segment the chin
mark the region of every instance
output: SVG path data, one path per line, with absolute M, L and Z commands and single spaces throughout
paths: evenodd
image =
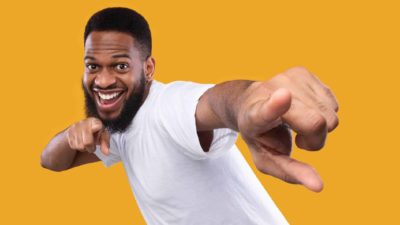
M 99 101 L 98 94 L 94 95 L 85 87 L 83 81 L 82 86 L 84 92 L 85 102 L 85 110 L 87 117 L 95 117 L 100 119 L 105 127 L 111 132 L 124 132 L 131 124 L 136 114 L 140 108 L 144 100 L 145 88 L 146 87 L 144 75 L 142 75 L 141 81 L 137 87 L 131 87 L 135 91 L 128 95 L 124 91 L 114 102 L 110 101 L 110 97 L 107 98 L 108 102 L 106 101 Z
M 97 112 L 101 120 L 106 120 L 110 121 L 115 120 L 120 116 L 121 112 L 121 110 L 120 110 L 117 112 L 112 112 L 106 113 L 100 112 L 98 109 Z

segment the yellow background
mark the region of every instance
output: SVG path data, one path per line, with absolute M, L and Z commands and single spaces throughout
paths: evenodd
M 0 7 L 0 47 L 1 101 L 0 224 L 145 224 L 137 208 L 121 163 L 106 170 L 100 162 L 60 173 L 50 172 L 40 167 L 39 158 L 41 151 L 54 134 L 83 117 L 83 96 L 79 85 L 83 70 L 83 32 L 86 21 L 96 11 L 109 6 L 126 6 L 136 9 L 148 19 L 153 33 L 154 53 L 157 63 L 155 78 L 161 81 L 186 80 L 213 83 L 234 79 L 250 79 L 265 80 L 295 65 L 305 66 L 320 77 L 336 94 L 340 104 L 340 126 L 329 137 L 326 147 L 321 152 L 311 153 L 296 149 L 293 156 L 315 166 L 325 181 L 325 190 L 317 195 L 300 186 L 290 185 L 264 175 L 257 174 L 282 212 L 291 224 L 399 224 L 398 212 L 399 194 L 398 158 L 400 154 L 398 135 L 399 119 L 399 38 L 400 6 L 395 1 L 240 1 L 106 1 L 2 1 Z M 238 141 L 243 153 L 248 157 L 248 152 L 243 142 Z

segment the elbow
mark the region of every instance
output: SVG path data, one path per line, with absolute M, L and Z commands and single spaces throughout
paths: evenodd
M 51 167 L 45 155 L 45 151 L 44 153 L 43 151 L 40 157 L 40 163 L 42 167 L 43 168 L 48 169 L 52 168 Z
M 40 163 L 42 168 L 50 170 L 56 172 L 60 172 L 65 170 L 69 168 L 62 168 L 58 165 L 52 162 L 51 157 L 46 154 L 45 151 L 41 154 L 40 159 Z

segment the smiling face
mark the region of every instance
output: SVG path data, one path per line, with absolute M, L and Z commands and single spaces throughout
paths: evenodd
M 144 60 L 138 46 L 135 46 L 134 38 L 130 35 L 125 33 L 110 31 L 92 31 L 85 42 L 85 71 L 83 81 L 83 85 L 85 96 L 86 110 L 87 116 L 92 116 L 97 117 L 103 121 L 103 123 L 113 131 L 122 131 L 127 128 L 147 95 L 151 82 L 150 83 L 154 69 L 154 60 L 151 56 Z

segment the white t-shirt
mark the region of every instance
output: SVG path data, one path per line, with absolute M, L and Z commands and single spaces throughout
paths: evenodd
M 238 133 L 230 129 L 215 129 L 212 144 L 208 152 L 204 152 L 201 146 L 197 135 L 195 119 L 195 113 L 198 100 L 203 93 L 213 85 L 179 81 L 166 84 L 153 81 L 147 98 L 136 115 L 130 127 L 123 133 L 112 134 L 110 142 L 110 156 L 104 156 L 98 148 L 95 153 L 104 163 L 107 167 L 117 162 L 122 161 L 132 189 L 140 209 L 148 225 L 168 225 L 172 224 L 187 225 L 230 225 L 234 224 L 241 225 L 288 224 L 283 216 L 257 178 L 238 149 L 235 144 Z

